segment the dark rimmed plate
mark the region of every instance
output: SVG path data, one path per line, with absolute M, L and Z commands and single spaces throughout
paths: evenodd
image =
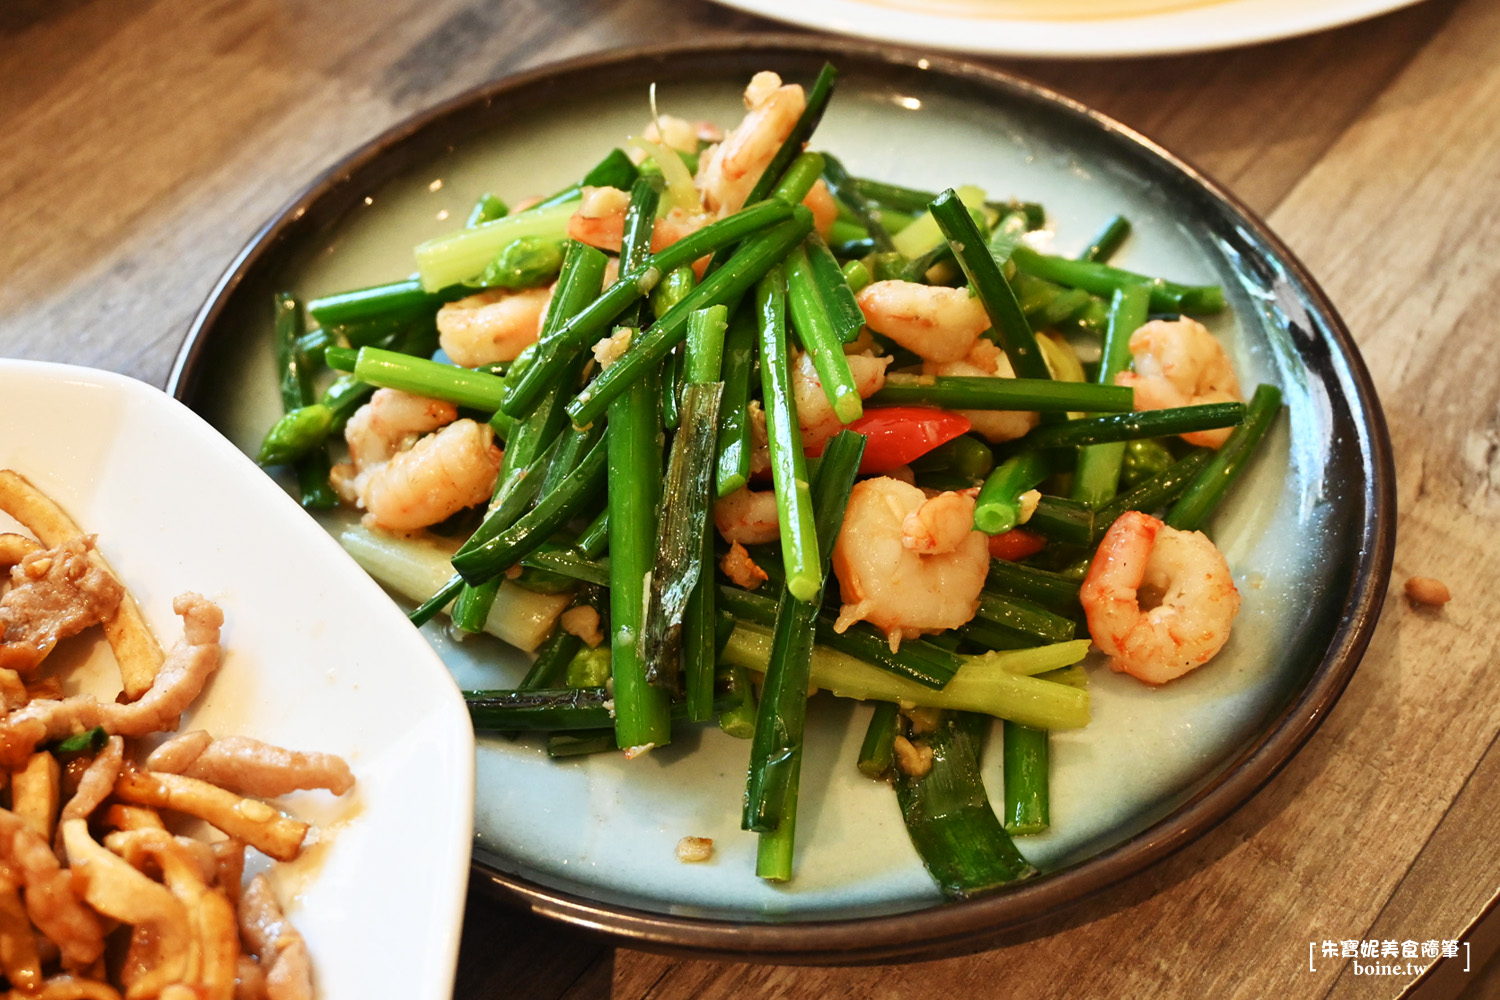
M 1213 666 L 1160 690 L 1094 671 L 1095 724 L 1055 739 L 1054 832 L 1022 844 L 1046 874 L 1005 892 L 961 903 L 942 903 L 916 861 L 888 791 L 858 777 L 851 762 L 865 710 L 819 701 L 812 718 L 796 882 L 781 889 L 753 878 L 753 837 L 736 829 L 745 746 L 710 732 L 628 765 L 612 755 L 558 766 L 526 742 L 480 741 L 475 867 L 495 892 L 544 914 L 645 946 L 787 960 L 849 960 L 912 953 L 1012 927 L 1054 911 L 1149 865 L 1197 837 L 1254 793 L 1301 746 L 1344 688 L 1373 629 L 1388 578 L 1395 526 L 1389 443 L 1372 386 L 1347 332 L 1315 284 L 1266 227 L 1204 176 L 1123 126 L 1052 92 L 977 66 L 822 40 L 769 38 L 592 56 L 505 79 L 426 112 L 370 143 L 314 183 L 259 234 L 232 265 L 195 321 L 170 386 L 248 452 L 278 410 L 268 335 L 270 291 L 286 286 L 310 296 L 407 274 L 414 242 L 452 228 L 483 189 L 514 197 L 560 187 L 647 119 L 646 85 L 655 80 L 663 111 L 732 122 L 742 81 L 763 67 L 809 81 L 826 57 L 839 65 L 843 79 L 817 140 L 857 172 L 935 189 L 959 182 L 1046 202 L 1060 251 L 1079 247 L 1107 215 L 1122 210 L 1137 226 L 1121 261 L 1144 271 L 1224 284 L 1233 309 L 1215 324 L 1246 382 L 1276 381 L 1289 409 L 1239 490 L 1211 527 L 1240 581 L 1245 605 L 1229 647 Z M 429 625 L 429 634 L 465 685 L 513 682 L 520 659 L 492 647 L 458 647 Z M 715 837 L 717 859 L 709 866 L 678 865 L 671 849 L 684 834 Z

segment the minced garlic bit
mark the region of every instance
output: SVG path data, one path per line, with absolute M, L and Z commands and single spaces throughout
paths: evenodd
M 1439 607 L 1447 603 L 1451 598 L 1450 592 L 1445 584 L 1434 578 L 1419 576 L 1414 576 L 1407 579 L 1405 586 L 1406 596 L 1415 603 Z
M 703 837 L 685 836 L 680 839 L 676 846 L 676 857 L 679 862 L 688 863 L 699 863 L 708 861 L 712 858 L 713 844 L 712 839 Z
M 912 734 L 919 735 L 936 731 L 942 718 L 942 710 L 928 707 L 913 707 L 909 709 L 904 709 L 901 714 L 905 716 L 910 721 Z
M 593 355 L 600 365 L 601 369 L 607 369 L 625 353 L 629 346 L 635 331 L 627 326 L 617 329 L 611 336 L 603 338 L 593 345 Z
M 625 749 L 624 754 L 627 760 L 632 760 L 655 748 L 656 744 L 653 741 L 645 744 L 631 747 Z
M 755 590 L 760 583 L 768 579 L 768 574 L 753 560 L 748 551 L 741 542 L 735 541 L 720 563 L 720 569 L 737 585 L 748 590 Z
M 1019 514 L 1017 524 L 1025 524 L 1030 520 L 1038 507 L 1041 496 L 1039 490 L 1033 489 L 1019 495 Z
M 934 756 L 932 748 L 924 743 L 913 743 L 903 736 L 896 736 L 893 746 L 897 766 L 904 774 L 916 778 L 924 777 L 931 769 Z
M 558 621 L 564 631 L 581 639 L 591 648 L 597 648 L 602 642 L 604 638 L 600 627 L 601 619 L 597 610 L 589 605 L 579 605 L 563 612 Z

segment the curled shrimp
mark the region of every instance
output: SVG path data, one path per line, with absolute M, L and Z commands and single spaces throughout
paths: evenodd
M 943 493 L 929 499 L 922 490 L 886 476 L 862 481 L 854 485 L 831 559 L 844 603 L 835 627 L 840 632 L 862 619 L 885 631 L 894 650 L 902 639 L 965 625 L 975 614 L 990 562 L 987 535 L 972 529 L 974 499 L 966 493 Z
M 487 501 L 494 489 L 502 453 L 493 443 L 493 432 L 488 426 L 466 418 L 447 425 L 438 432 L 418 440 L 412 448 L 393 457 L 367 479 L 360 498 L 375 526 L 397 531 L 409 531 L 435 524 L 463 509 Z
M 986 339 L 976 339 L 963 359 L 943 363 L 926 362 L 923 367 L 924 373 L 939 376 L 984 376 L 1006 378 L 1016 377 L 1008 356 L 993 342 Z M 970 420 L 973 429 L 993 444 L 1017 439 L 1025 435 L 1039 423 L 1039 415 L 1034 411 L 979 410 L 960 410 L 961 414 Z
M 701 160 L 696 182 L 708 209 L 716 214 L 725 215 L 739 210 L 780 147 L 789 136 L 806 106 L 805 93 L 800 85 L 784 85 L 775 72 L 763 71 L 754 76 L 743 94 L 747 115 L 720 143 L 706 151 Z
M 839 206 L 823 180 L 819 178 L 811 187 L 801 203 L 813 213 L 814 227 L 820 236 L 826 240 L 839 216 Z
M 802 353 L 790 368 L 790 379 L 804 448 L 816 450 L 838 433 L 845 425 L 832 408 L 815 367 L 810 353 Z M 892 359 L 868 354 L 846 356 L 858 395 L 864 400 L 878 391 L 885 385 L 885 372 Z
M 1227 641 L 1241 601 L 1224 556 L 1203 533 L 1179 531 L 1146 514 L 1129 510 L 1115 521 L 1100 544 L 1079 594 L 1093 641 L 1111 658 L 1111 668 L 1152 684 L 1164 684 L 1202 665 L 1216 655 Z
M 544 316 L 552 295 L 552 286 L 515 291 L 490 289 L 444 305 L 438 312 L 436 320 L 441 347 L 456 364 L 466 367 L 476 367 L 514 359 L 528 346 L 538 339 Z
M 952 288 L 897 280 L 876 281 L 860 291 L 856 298 L 869 328 L 888 337 L 925 360 L 937 363 L 955 362 L 966 356 L 981 333 L 990 327 L 991 322 L 980 301 L 964 288 Z
M 413 530 L 439 522 L 457 511 L 487 499 L 494 486 L 501 456 L 489 427 L 467 419 L 454 422 L 458 412 L 452 404 L 389 389 L 380 389 L 351 417 L 344 431 L 351 461 L 334 467 L 330 482 L 345 499 L 368 510 L 373 525 L 393 530 Z
M 419 437 L 454 421 L 458 410 L 452 403 L 390 389 L 380 389 L 350 417 L 345 428 L 345 436 L 355 473 L 361 472 L 388 461 L 398 453 L 411 447 Z
M 715 502 L 713 512 L 715 526 L 726 541 L 743 545 L 767 544 L 779 540 L 779 520 L 775 494 L 771 491 L 755 491 L 742 487 Z
M 1155 320 L 1143 325 L 1132 334 L 1129 342 L 1134 370 L 1117 374 L 1115 384 L 1135 388 L 1135 409 L 1148 410 L 1218 402 L 1244 401 L 1240 386 L 1223 346 L 1203 325 L 1188 317 L 1173 321 Z M 1233 428 L 1221 428 L 1182 434 L 1183 439 L 1198 446 L 1217 448 L 1228 438 Z

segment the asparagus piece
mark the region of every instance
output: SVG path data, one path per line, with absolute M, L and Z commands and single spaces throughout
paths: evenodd
M 854 289 L 832 253 L 815 230 L 809 234 L 804 244 L 810 265 L 813 279 L 839 342 L 845 344 L 855 342 L 864 327 L 864 315 L 857 302 Z
M 899 705 L 887 702 L 880 702 L 875 705 L 858 757 L 857 766 L 860 772 L 873 779 L 882 778 L 892 770 L 894 759 L 894 739 L 898 735 Z
M 465 228 L 473 228 L 481 224 L 494 221 L 509 214 L 509 207 L 504 201 L 492 193 L 485 192 L 476 202 L 465 222 Z
M 811 212 L 799 205 L 793 209 L 793 218 L 745 242 L 735 254 L 676 306 L 633 340 L 625 355 L 599 374 L 566 408 L 575 425 L 586 426 L 603 416 L 611 401 L 623 392 L 627 386 L 658 366 L 665 355 L 684 338 L 687 319 L 695 310 L 737 300 L 810 230 L 812 223 Z
M 1224 402 L 1092 417 L 1034 429 L 1020 441 L 1029 448 L 1050 448 L 1082 446 L 1183 433 L 1239 425 L 1245 418 L 1245 404 L 1237 402 Z
M 1097 380 L 1101 387 L 1113 387 L 1116 375 L 1127 369 L 1130 363 L 1129 339 L 1146 319 L 1149 296 L 1148 290 L 1138 285 L 1117 290 L 1114 295 Z M 1081 448 L 1078 453 L 1072 495 L 1075 499 L 1099 505 L 1111 498 L 1117 490 L 1125 449 L 1125 442 L 1108 442 Z M 1098 407 L 1079 407 L 1097 411 Z
M 756 874 L 781 881 L 791 876 L 791 842 L 794 836 L 796 805 L 812 648 L 812 625 L 822 598 L 821 584 L 809 600 L 797 597 L 788 585 L 779 601 L 770 663 L 762 687 L 762 694 L 751 750 L 742 827 L 772 836 L 761 843 Z M 819 471 L 816 500 L 815 530 L 824 540 L 817 553 L 820 580 L 831 559 L 833 546 L 864 450 L 865 438 L 844 430 L 828 443 Z
M 461 407 L 489 412 L 497 410 L 505 388 L 505 378 L 492 374 L 373 347 L 364 347 L 357 354 L 353 369 L 354 376 L 361 381 L 380 388 L 388 388 L 447 401 Z
M 653 255 L 639 269 L 627 267 L 616 281 L 586 308 L 560 327 L 554 337 L 552 347 L 539 352 L 522 377 L 510 379 L 503 410 L 513 416 L 522 415 L 530 409 L 543 389 L 558 378 L 566 364 L 568 354 L 589 344 L 602 333 L 606 326 L 632 304 L 651 291 L 664 275 L 680 267 L 687 266 L 714 250 L 740 242 L 748 236 L 793 217 L 795 209 L 776 198 L 750 205 L 740 212 L 710 224 Z
M 788 591 L 798 600 L 811 602 L 822 587 L 818 540 L 796 406 L 790 378 L 785 307 L 786 288 L 784 271 L 779 264 L 772 266 L 756 288 L 756 305 L 759 335 L 762 391 L 765 404 L 768 443 L 778 511 L 780 537 Z
M 866 623 L 857 623 L 840 632 L 834 629 L 834 620 L 826 615 L 819 615 L 815 624 L 815 640 L 822 645 L 848 654 L 912 682 L 933 689 L 943 688 L 960 666 L 960 657 L 923 640 L 905 640 L 896 651 L 892 651 L 886 635 Z M 739 619 L 770 627 L 775 621 L 777 604 L 773 599 L 722 584 L 718 589 L 722 605 Z
M 684 613 L 682 658 L 687 716 L 692 721 L 706 721 L 711 717 L 716 663 L 716 613 L 713 574 L 713 529 L 706 514 L 698 535 L 698 577 Z M 697 312 L 689 320 L 685 354 L 685 366 L 689 385 L 714 385 L 722 398 L 723 383 L 719 382 L 726 330 L 728 309 L 721 305 Z M 716 458 L 714 428 L 710 426 L 708 439 L 699 445 L 706 474 L 712 474 Z M 705 481 L 704 494 L 705 512 L 712 499 Z
M 952 680 L 940 690 L 922 687 L 848 655 L 820 645 L 814 647 L 809 683 L 836 696 L 979 712 L 1043 728 L 1054 729 L 1080 728 L 1089 722 L 1088 692 L 1024 675 L 1025 665 L 1055 669 L 1075 663 L 1087 654 L 1090 641 L 1082 640 L 966 658 Z M 771 655 L 772 635 L 765 627 L 740 620 L 720 654 L 722 661 L 757 671 L 765 671 Z
M 924 737 L 933 754 L 932 768 L 924 775 L 916 778 L 896 769 L 896 793 L 908 831 L 924 864 L 945 895 L 958 900 L 1037 873 L 1035 868 L 1020 854 L 990 807 L 979 769 L 986 719 L 970 712 L 947 713 L 936 731 Z
M 1132 228 L 1130 222 L 1123 215 L 1116 215 L 1109 219 L 1090 243 L 1078 256 L 1078 260 L 1100 263 L 1106 263 L 1129 236 Z
M 662 316 L 690 293 L 697 284 L 697 276 L 691 266 L 685 265 L 673 270 L 665 275 L 652 290 L 650 300 L 654 315 Z
M 539 650 L 531 668 L 518 686 L 518 690 L 525 691 L 562 687 L 569 664 L 583 647 L 582 640 L 558 627 Z
M 863 404 L 843 348 L 843 338 L 835 328 L 820 291 L 807 254 L 802 247 L 796 247 L 788 255 L 785 262 L 789 309 L 792 326 L 806 352 L 811 356 L 825 395 L 834 412 L 845 425 L 851 423 L 863 415 Z
M 1200 528 L 1244 469 L 1259 443 L 1280 412 L 1281 392 L 1277 387 L 1263 383 L 1256 390 L 1249 405 L 1245 421 L 1239 426 L 1186 487 L 1167 515 L 1166 524 L 1180 530 L 1196 530 Z
M 557 275 L 564 262 L 563 239 L 529 235 L 519 237 L 503 247 L 477 278 L 464 282 L 466 286 L 473 288 L 495 288 L 518 290 L 537 287 Z
M 1220 286 L 1189 286 L 1127 271 L 1104 264 L 1042 254 L 1023 245 L 1016 248 L 1012 258 L 1021 271 L 1072 287 L 1081 288 L 1097 295 L 1110 296 L 1118 289 L 1135 284 L 1143 284 L 1150 288 L 1150 311 L 1201 314 L 1219 312 L 1226 306 Z
M 985 481 L 976 500 L 974 516 L 975 528 L 992 536 L 1014 529 L 1021 519 L 1021 496 L 1034 488 L 1052 472 L 1051 460 L 1042 451 L 1027 449 L 1016 454 L 995 468 Z
M 640 647 L 647 682 L 676 692 L 685 616 L 689 601 L 703 576 L 704 546 L 709 519 L 713 445 L 717 429 L 721 384 L 694 382 L 687 385 L 684 396 L 684 423 L 672 441 L 655 544 L 655 564 L 651 573 Z M 712 662 L 708 664 L 708 703 L 712 702 Z
M 993 559 L 990 564 L 985 586 L 987 590 L 1026 600 L 1052 609 L 1073 613 L 1078 607 L 1079 581 L 1058 574 L 1001 559 Z
M 1053 613 L 1040 606 L 1021 599 L 1009 597 L 986 591 L 981 593 L 977 615 L 984 620 L 1007 627 L 1046 642 L 1060 642 L 1072 639 L 1077 627 L 1073 620 Z
M 610 186 L 626 188 L 636 179 L 637 170 L 625 154 L 616 148 L 577 185 L 573 185 L 527 210 L 422 243 L 415 250 L 420 287 L 430 292 L 466 281 L 481 273 L 503 248 L 522 237 L 537 237 L 559 241 L 565 239 L 567 223 L 584 186 Z
M 982 235 L 955 191 L 949 189 L 932 202 L 930 210 L 954 252 L 955 256 L 992 322 L 991 333 L 1004 349 L 1018 378 L 1047 379 L 1051 377 L 1037 343 L 1012 290 L 989 252 Z
M 1108 412 L 1129 412 L 1134 405 L 1132 388 L 1045 379 L 997 378 L 978 376 L 938 376 L 895 373 L 888 376 L 884 387 L 867 400 L 872 405 L 926 405 L 965 410 L 1037 410 L 1047 412 L 1089 411 Z
M 824 158 L 822 154 L 808 151 L 799 152 L 780 177 L 771 194 L 793 205 L 801 203 L 823 172 Z
M 748 480 L 753 454 L 753 431 L 748 410 L 752 377 L 754 373 L 757 332 L 753 310 L 743 309 L 736 313 L 726 333 L 722 368 L 724 389 L 721 410 L 720 430 L 717 444 L 716 493 L 721 498 L 744 486 Z
M 574 474 L 568 477 L 561 487 L 540 498 L 536 505 L 507 529 L 477 545 L 472 537 L 453 557 L 453 568 L 470 584 L 482 582 L 501 573 L 538 547 L 571 518 L 586 510 L 605 483 L 605 447 L 602 439 L 591 447 Z
M 656 507 L 662 483 L 659 407 L 659 397 L 650 378 L 637 379 L 610 406 L 606 437 L 609 461 L 610 645 L 615 708 L 614 727 L 618 746 L 631 755 L 671 742 L 667 692 L 649 683 L 640 645 L 646 599 L 646 579 L 653 565 L 656 530 Z
M 858 186 L 839 160 L 834 156 L 824 153 L 825 160 L 823 176 L 833 196 L 849 209 L 855 218 L 863 227 L 877 250 L 890 251 L 895 250 L 890 234 L 875 210 L 871 208 Z

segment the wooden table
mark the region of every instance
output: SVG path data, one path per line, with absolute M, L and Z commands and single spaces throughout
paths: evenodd
M 1500 699 L 1493 695 L 1495 631 L 1480 612 L 1500 580 L 1500 351 L 1500 5 L 1489 0 L 1434 0 L 1366 24 L 1284 43 L 1200 56 L 1103 63 L 1023 62 L 1004 65 L 1094 104 L 1202 166 L 1262 214 L 1318 276 L 1355 333 L 1383 398 L 1397 452 L 1401 514 L 1395 585 L 1370 651 L 1336 710 L 1291 765 L 1252 801 L 1188 850 L 1067 915 L 979 952 L 921 963 L 853 968 L 752 967 L 630 952 L 471 897 L 457 997 L 999 996 L 1066 997 L 1378 997 L 1398 994 L 1405 978 L 1357 976 L 1346 961 L 1321 959 L 1308 971 L 1308 944 L 1326 939 L 1472 939 L 1477 970 L 1490 931 L 1469 927 L 1500 888 L 1500 843 L 1492 819 L 1500 800 Z M 386 0 L 9 0 L 0 14 L 0 355 L 96 364 L 161 385 L 193 312 L 241 244 L 306 180 L 358 143 L 423 106 L 515 69 L 610 46 L 766 29 L 773 26 L 705 3 L 640 0 L 592 5 L 581 0 Z M 1398 586 L 1414 572 L 1445 579 L 1455 600 L 1440 612 L 1409 607 Z M 1426 995 L 1448 995 L 1476 979 L 1450 965 Z

